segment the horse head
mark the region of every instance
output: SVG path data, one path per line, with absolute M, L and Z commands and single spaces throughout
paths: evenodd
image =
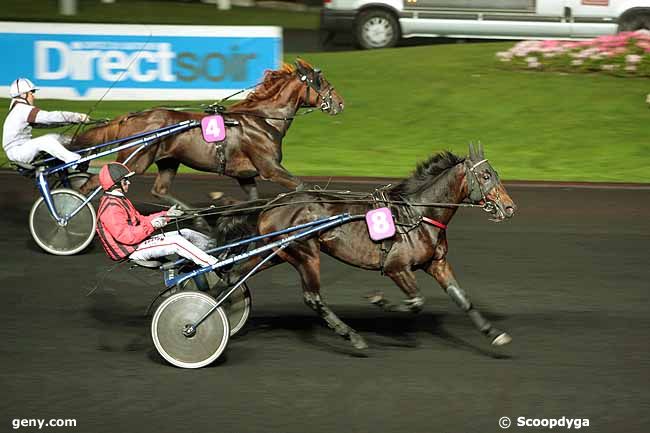
M 476 150 L 472 144 L 469 145 L 469 157 L 464 161 L 465 169 L 465 176 L 467 180 L 467 196 L 472 203 L 483 205 L 486 211 L 492 214 L 492 221 L 499 222 L 512 217 L 516 211 L 516 206 L 503 185 L 496 171 L 485 157 L 482 144 L 479 143 Z
M 306 85 L 306 90 L 304 94 L 303 105 L 310 107 L 318 107 L 322 111 L 329 113 L 331 115 L 335 115 L 343 111 L 344 105 L 344 100 L 335 90 L 335 89 L 325 77 L 320 69 L 313 68 L 310 64 L 301 59 L 297 59 L 295 62 L 297 77 Z

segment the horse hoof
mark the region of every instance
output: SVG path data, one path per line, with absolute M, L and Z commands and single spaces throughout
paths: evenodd
M 210 199 L 215 201 L 218 200 L 223 197 L 224 193 L 219 191 L 214 191 L 216 192 L 211 192 L 208 194 L 210 198 Z
M 384 297 L 382 292 L 375 292 L 377 293 L 372 293 L 365 296 L 365 297 L 370 303 L 375 304 L 380 304 L 385 301 Z
M 494 338 L 491 344 L 495 346 L 503 346 L 510 343 L 512 340 L 511 336 L 510 336 L 506 333 L 504 332 L 500 334 L 495 338 Z
M 354 333 L 353 333 L 349 336 L 351 344 L 357 349 L 362 350 L 368 348 L 368 346 L 364 339 L 359 335 Z

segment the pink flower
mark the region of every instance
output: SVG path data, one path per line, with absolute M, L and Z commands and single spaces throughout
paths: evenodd
M 633 64 L 638 63 L 641 61 L 642 57 L 640 55 L 636 55 L 632 54 L 626 56 L 626 62 Z
M 609 64 L 605 64 L 601 66 L 601 69 L 607 71 L 611 71 L 615 70 L 618 66 L 618 65 Z
M 541 47 L 544 48 L 554 48 L 560 45 L 561 43 L 561 41 L 555 40 L 545 40 L 541 42 Z
M 644 49 L 645 52 L 649 52 L 650 50 L 650 42 L 646 41 L 640 41 L 636 43 L 637 48 L 638 47 Z
M 629 65 L 625 67 L 625 70 L 628 71 L 636 71 L 637 69 L 638 68 L 634 65 Z
M 572 66 L 579 66 L 583 64 L 583 60 L 577 59 L 575 61 L 574 59 L 571 63 Z

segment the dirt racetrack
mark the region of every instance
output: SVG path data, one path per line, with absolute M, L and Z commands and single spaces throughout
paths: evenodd
M 77 428 L 44 428 L 40 431 L 75 432 L 355 433 L 498 432 L 500 417 L 511 417 L 510 431 L 549 431 L 544 427 L 517 427 L 518 418 L 589 419 L 588 432 L 650 432 L 649 291 L 650 187 L 609 188 L 605 187 L 505 185 L 520 208 L 509 223 L 493 224 L 480 210 L 461 210 L 449 227 L 450 261 L 475 304 L 498 326 L 515 338 L 507 349 L 492 349 L 433 281 L 422 273 L 418 282 L 428 302 L 420 315 L 384 313 L 366 302 L 363 295 L 378 288 L 395 300 L 401 297 L 399 290 L 379 274 L 351 268 L 326 257 L 323 263 L 323 293 L 335 312 L 364 335 L 371 347 L 361 354 L 323 325 L 303 303 L 297 274 L 285 264 L 253 278 L 253 315 L 243 335 L 231 341 L 223 357 L 207 369 L 183 370 L 166 365 L 153 348 L 143 312 L 162 284 L 158 274 L 123 267 L 106 274 L 110 265 L 97 240 L 85 253 L 68 258 L 42 253 L 30 237 L 27 221 L 29 210 L 37 195 L 30 181 L 8 171 L 0 172 L 0 288 L 2 292 L 0 340 L 0 431 L 11 431 L 14 418 L 77 419 Z M 219 190 L 242 197 L 234 181 L 210 176 L 182 176 L 175 184 L 175 193 L 195 205 L 205 205 L 208 191 Z M 153 177 L 136 178 L 133 193 L 135 200 L 153 202 L 147 193 Z M 369 190 L 377 184 L 345 181 L 329 185 L 337 189 Z M 262 190 L 266 196 L 282 191 L 265 183 Z M 140 203 L 141 210 L 154 211 L 155 206 Z M 100 279 L 99 289 L 87 295 Z

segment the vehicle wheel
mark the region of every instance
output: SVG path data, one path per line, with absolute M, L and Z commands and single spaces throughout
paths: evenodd
M 239 287 L 226 299 L 222 305 L 228 318 L 230 330 L 230 337 L 235 336 L 244 326 L 249 318 L 252 304 L 251 294 L 248 286 L 244 283 Z M 204 287 L 199 287 L 194 279 L 189 279 L 181 284 L 181 290 L 198 291 L 198 290 L 205 291 L 206 284 L 209 290 L 214 290 L 221 281 L 215 272 L 209 272 L 205 275 L 205 282 L 201 285 Z M 219 293 L 229 289 L 230 287 L 218 289 Z
M 80 211 L 63 226 L 58 223 L 51 214 L 43 196 L 34 203 L 29 216 L 29 223 L 30 231 L 34 240 L 43 250 L 55 255 L 70 255 L 78 253 L 87 247 L 92 241 L 95 233 L 96 223 L 96 213 L 91 203 L 86 203 Z M 65 217 L 80 207 L 85 200 L 84 195 L 69 189 L 59 189 L 51 192 L 52 202 L 60 217 Z
M 230 336 L 233 337 L 244 327 L 250 315 L 252 304 L 252 298 L 248 287 L 245 283 L 240 286 L 226 299 L 222 305 L 225 310 L 228 317 L 230 328 Z
M 54 183 L 51 189 L 68 188 L 79 192 L 80 188 L 93 176 L 89 173 L 85 172 L 76 172 L 70 174 L 66 176 L 66 180 L 58 179 Z
M 151 333 L 154 344 L 160 355 L 172 365 L 183 368 L 198 368 L 208 365 L 218 358 L 226 348 L 229 336 L 229 329 L 228 320 L 225 313 L 221 307 L 217 308 L 197 327 L 194 334 L 187 336 L 183 332 L 187 325 L 195 324 L 216 305 L 216 300 L 205 293 L 192 291 L 177 293 L 169 297 L 157 308 L 152 320 Z
M 386 11 L 378 9 L 372 9 L 359 14 L 356 24 L 356 39 L 359 45 L 365 49 L 372 49 L 392 47 L 396 44 L 400 36 L 400 29 L 397 19 L 390 13 Z
M 619 26 L 619 32 L 628 31 L 634 31 L 644 29 L 650 30 L 650 11 L 637 12 L 626 14 L 621 18 Z

